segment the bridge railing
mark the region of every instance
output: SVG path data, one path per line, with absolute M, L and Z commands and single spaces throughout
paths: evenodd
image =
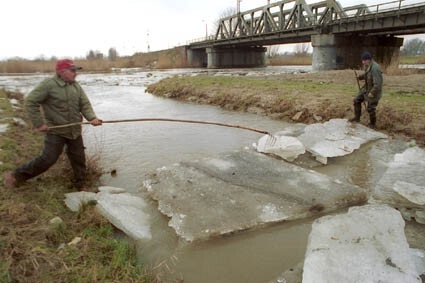
M 198 38 L 193 39 L 186 41 L 186 43 L 187 45 L 198 42 L 203 42 L 212 41 L 216 38 L 215 37 L 214 35 L 209 35 L 207 36 L 206 36 Z
M 405 2 L 411 2 L 414 0 L 395 0 L 368 6 L 363 4 L 343 8 L 337 0 L 326 0 L 308 5 L 305 0 L 284 0 L 276 2 L 264 6 L 239 13 L 219 20 L 218 28 L 215 34 L 209 36 L 188 41 L 188 44 L 218 40 L 224 40 L 250 36 L 271 34 L 276 32 L 301 30 L 331 23 L 337 20 L 359 17 L 381 13 L 388 11 L 393 11 L 424 4 L 425 3 L 410 4 L 406 5 Z
M 347 14 L 348 17 L 354 16 L 353 17 L 367 14 L 378 13 L 388 11 L 399 10 L 406 7 L 407 6 L 402 4 L 407 0 L 394 0 L 394 1 L 376 4 L 374 5 L 367 6 L 364 4 L 357 5 L 349 7 L 344 8 L 344 10 Z

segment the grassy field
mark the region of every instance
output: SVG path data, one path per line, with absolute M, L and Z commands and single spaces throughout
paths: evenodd
M 204 104 L 212 104 L 230 110 L 251 112 L 269 116 L 278 119 L 296 122 L 311 123 L 328 120 L 334 118 L 353 118 L 353 99 L 359 89 L 352 70 L 344 70 L 315 73 L 295 74 L 261 77 L 222 77 L 203 75 L 195 77 L 177 77 L 169 78 L 148 86 L 146 91 L 155 95 Z M 415 74 L 408 70 L 395 72 L 391 75 L 384 75 L 384 93 L 377 110 L 378 121 L 377 126 L 379 130 L 392 134 L 416 139 L 418 144 L 425 145 L 425 86 L 423 82 L 423 74 Z M 370 121 L 367 112 L 363 108 L 362 123 L 366 124 Z
M 400 64 L 406 64 L 410 65 L 411 64 L 425 64 L 425 55 L 421 55 L 423 56 L 401 56 L 400 59 Z
M 289 65 L 287 66 L 296 65 L 312 65 L 312 56 L 278 56 L 268 59 L 267 65 L 272 66 L 282 66 Z
M 0 192 L 0 282 L 157 282 L 153 275 L 144 267 L 137 263 L 134 244 L 127 240 L 118 239 L 115 235 L 119 232 L 91 206 L 83 207 L 78 213 L 74 213 L 66 208 L 63 201 L 65 193 L 76 191 L 72 186 L 70 166 L 62 154 L 61 159 L 47 172 L 13 190 L 6 190 L 1 179 Z M 39 154 L 42 148 L 43 136 L 32 131 L 30 127 L 11 123 L 8 131 L 0 135 L 0 170 L 1 176 L 7 171 L 29 160 Z M 7 98 L 16 98 L 22 102 L 22 96 L 0 90 L 0 119 L 24 118 L 22 108 L 12 108 Z M 96 157 L 90 157 L 89 162 L 89 180 L 92 187 L 97 184 L 101 171 L 97 166 Z M 50 225 L 50 220 L 59 216 L 64 222 Z M 78 244 L 69 244 L 78 237 L 82 238 Z

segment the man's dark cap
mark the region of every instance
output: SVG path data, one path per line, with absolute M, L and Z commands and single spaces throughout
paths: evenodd
M 364 52 L 361 57 L 362 62 L 364 60 L 370 60 L 372 59 L 372 55 L 368 52 Z

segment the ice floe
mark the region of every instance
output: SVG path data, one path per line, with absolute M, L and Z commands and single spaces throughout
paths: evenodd
M 365 191 L 358 187 L 335 181 L 327 176 L 251 151 L 235 151 L 215 157 L 192 162 L 183 162 L 152 173 L 143 183 L 152 198 L 158 201 L 158 208 L 164 214 L 170 217 L 169 226 L 175 229 L 176 233 L 187 241 L 199 240 L 250 228 L 266 223 L 304 218 L 322 212 L 327 212 L 361 202 L 365 200 Z
M 78 211 L 81 205 L 88 202 L 93 201 L 97 202 L 96 206 L 100 213 L 104 216 L 116 227 L 124 232 L 131 237 L 137 240 L 149 240 L 152 238 L 149 221 L 150 217 L 148 213 L 145 212 L 146 203 L 143 198 L 127 193 L 125 189 L 110 187 L 99 187 L 99 193 L 83 192 L 76 192 L 66 194 L 65 204 L 73 211 Z

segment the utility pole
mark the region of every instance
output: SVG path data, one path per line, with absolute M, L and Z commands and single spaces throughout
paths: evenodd
M 150 52 L 149 37 L 149 30 L 147 30 L 147 52 L 149 53 Z
M 237 0 L 237 12 L 239 15 L 240 11 L 240 2 L 243 0 Z
M 209 39 L 208 38 L 208 33 L 207 20 L 202 20 L 202 23 L 206 22 L 205 23 L 205 40 Z

